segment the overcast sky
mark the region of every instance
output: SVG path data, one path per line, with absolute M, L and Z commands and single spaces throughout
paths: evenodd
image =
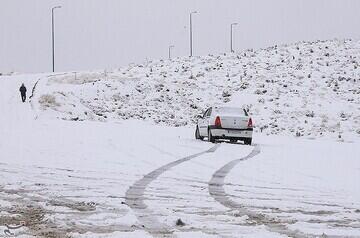
M 167 58 L 169 44 L 175 45 L 173 56 L 185 56 L 189 54 L 189 11 L 199 11 L 193 18 L 194 55 L 202 55 L 227 52 L 230 46 L 230 23 L 235 22 L 239 23 L 234 29 L 234 49 L 259 48 L 281 43 L 288 43 L 305 40 L 344 38 L 360 39 L 360 0 L 355 0 L 0 0 L 0 72 L 38 72 L 51 71 L 51 6 L 61 5 L 62 9 L 57 9 L 55 14 L 56 36 L 56 71 L 104 69 L 118 67 L 133 62 L 143 63 L 146 58 L 151 59 Z

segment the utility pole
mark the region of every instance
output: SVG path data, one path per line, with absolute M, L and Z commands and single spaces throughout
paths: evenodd
M 234 52 L 233 47 L 233 26 L 237 25 L 239 23 L 231 23 L 230 28 L 230 50 L 232 54 Z
M 56 6 L 52 8 L 52 71 L 55 72 L 55 31 L 54 27 L 55 29 L 54 23 L 55 25 L 54 20 L 54 10 L 57 9 L 61 8 L 61 6 Z
M 199 12 L 196 11 L 194 11 L 190 13 L 190 57 L 194 56 L 193 55 L 193 43 L 192 28 L 192 14 L 195 14 Z
M 174 45 L 170 45 L 168 49 L 168 56 L 170 60 L 171 58 L 171 49 L 175 47 Z

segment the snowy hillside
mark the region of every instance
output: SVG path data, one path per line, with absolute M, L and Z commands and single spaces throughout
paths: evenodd
M 187 58 L 179 58 L 171 60 L 150 61 L 144 64 L 133 65 L 115 70 L 102 72 L 66 73 L 57 76 L 41 79 L 39 84 L 40 92 L 38 99 L 43 109 L 55 111 L 54 116 L 69 120 L 92 120 L 107 121 L 131 118 L 149 120 L 156 123 L 174 126 L 193 125 L 196 121 L 196 116 L 202 113 L 206 107 L 214 104 L 227 103 L 248 108 L 255 119 L 256 130 L 268 134 L 284 134 L 311 137 L 329 136 L 338 139 L 349 139 L 354 136 L 360 136 L 360 41 L 334 40 L 332 41 L 303 42 L 257 50 L 249 50 L 236 54 Z

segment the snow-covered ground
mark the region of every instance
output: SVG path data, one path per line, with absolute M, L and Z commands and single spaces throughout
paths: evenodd
M 7 76 L 0 77 L 0 106 L 2 113 L 0 120 L 0 237 L 6 237 L 11 233 L 18 237 L 360 237 L 360 152 L 360 78 L 357 60 L 360 55 L 360 42 L 347 40 L 301 43 L 230 55 L 211 56 L 149 62 L 109 71 Z M 194 126 L 196 115 L 209 105 L 219 102 L 248 107 L 256 123 L 253 146 L 227 143 L 213 144 L 194 140 Z M 29 95 L 34 94 L 29 103 L 21 103 L 18 88 L 23 81 L 28 88 Z

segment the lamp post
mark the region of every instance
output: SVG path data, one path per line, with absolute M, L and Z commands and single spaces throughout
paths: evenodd
M 168 49 L 168 56 L 170 60 L 171 58 L 171 49 L 175 47 L 174 45 L 170 45 Z
M 239 23 L 231 23 L 230 28 L 230 49 L 232 54 L 234 52 L 233 47 L 233 26 L 237 25 Z
M 193 41 L 192 37 L 193 39 L 192 34 L 192 14 L 195 14 L 199 12 L 196 11 L 194 11 L 190 13 L 190 57 L 192 57 L 193 53 L 193 44 L 192 39 Z
M 54 24 L 54 10 L 57 9 L 61 8 L 61 6 L 56 6 L 52 8 L 52 69 L 54 73 L 55 71 L 55 50 L 54 45 L 55 41 L 54 37 L 55 39 Z

